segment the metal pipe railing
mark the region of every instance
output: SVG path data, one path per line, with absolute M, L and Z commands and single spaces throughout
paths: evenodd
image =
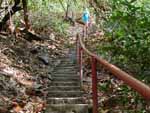
M 150 100 L 150 87 L 142 82 L 133 77 L 127 73 L 123 71 L 119 68 L 105 60 L 95 54 L 94 54 L 87 49 L 84 44 L 80 36 L 78 34 L 77 37 L 77 50 L 78 50 L 77 54 L 78 60 L 80 67 L 80 71 L 81 73 L 82 65 L 83 65 L 82 62 L 82 57 L 81 59 L 83 52 L 84 52 L 90 56 L 92 60 L 90 61 L 92 61 L 91 65 L 92 69 L 92 86 L 93 102 L 93 113 L 98 113 L 98 104 L 97 87 L 97 81 L 96 68 L 96 64 L 98 63 L 102 65 L 103 66 L 115 76 L 126 83 L 129 86 L 135 90 L 140 94 L 147 100 Z M 81 74 L 80 72 L 80 78 L 82 78 L 83 70 Z M 82 82 L 82 79 L 81 80 Z
M 97 59 L 93 57 L 91 57 L 91 61 L 92 73 L 92 90 L 93 98 L 92 96 L 94 105 L 93 108 L 93 113 L 98 113 L 98 100 L 97 87 L 97 73 L 96 69 Z

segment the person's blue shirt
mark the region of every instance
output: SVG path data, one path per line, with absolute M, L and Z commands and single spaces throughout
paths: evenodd
M 84 13 L 83 11 L 82 19 L 84 23 L 88 23 L 90 18 L 90 15 L 88 9 L 85 9 Z

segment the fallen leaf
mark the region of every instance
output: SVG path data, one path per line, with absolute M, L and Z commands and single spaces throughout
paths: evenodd
M 22 109 L 19 105 L 15 105 L 17 106 L 13 107 L 13 109 L 16 113 L 20 113 L 18 112 L 22 111 Z

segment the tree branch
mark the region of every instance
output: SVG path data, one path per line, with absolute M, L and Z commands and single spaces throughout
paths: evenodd
M 16 13 L 18 11 L 22 10 L 22 8 L 18 5 L 20 4 L 20 0 L 14 0 L 15 2 L 14 7 L 13 5 L 10 12 L 7 12 L 7 13 L 4 17 L 0 23 L 0 32 L 3 28 L 4 30 L 4 27 L 9 19 L 10 19 L 10 17 Z

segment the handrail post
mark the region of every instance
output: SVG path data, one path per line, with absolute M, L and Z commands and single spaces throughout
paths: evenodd
M 79 42 L 79 34 L 77 34 L 76 45 L 77 46 L 76 49 L 77 54 L 76 52 L 77 56 L 77 63 L 79 66 L 79 72 L 81 84 L 82 86 L 83 76 L 83 50 Z
M 92 89 L 93 103 L 93 113 L 98 113 L 98 101 L 97 88 L 97 78 L 96 65 L 96 61 L 97 63 L 96 57 L 95 59 L 92 55 L 92 61 L 91 59 L 92 65 Z
M 78 65 L 79 63 L 79 44 L 80 46 L 79 41 L 79 34 L 77 34 L 76 39 L 76 59 Z
M 82 86 L 83 76 L 83 50 L 81 46 L 79 46 L 79 63 L 80 75 L 81 84 Z

